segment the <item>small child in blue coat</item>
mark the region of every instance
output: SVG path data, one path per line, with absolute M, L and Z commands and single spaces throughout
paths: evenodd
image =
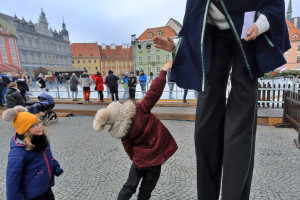
M 16 106 L 16 107 L 5 110 L 2 115 L 3 119 L 7 121 L 12 121 L 12 125 L 16 131 L 15 135 L 12 137 L 10 145 L 10 151 L 8 157 L 6 180 L 7 194 L 7 200 L 54 200 L 55 198 L 51 189 L 54 185 L 54 175 L 59 176 L 63 171 L 60 167 L 59 163 L 53 158 L 50 147 L 50 144 L 45 131 L 40 123 L 40 120 L 34 115 L 28 112 L 27 109 L 21 106 Z

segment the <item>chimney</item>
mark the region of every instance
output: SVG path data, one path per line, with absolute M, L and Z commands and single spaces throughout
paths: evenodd
M 294 26 L 297 27 L 298 19 L 296 16 L 294 19 Z

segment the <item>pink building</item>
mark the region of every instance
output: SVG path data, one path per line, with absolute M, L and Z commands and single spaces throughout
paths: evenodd
M 288 70 L 300 70 L 300 30 L 292 23 L 287 19 L 286 20 L 287 26 L 288 26 L 290 42 L 291 42 L 291 49 L 286 52 L 285 52 L 284 56 L 287 61 L 287 64 L 285 65 Z

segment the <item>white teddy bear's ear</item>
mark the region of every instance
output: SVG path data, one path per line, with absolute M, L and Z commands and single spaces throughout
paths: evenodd
M 105 130 L 104 129 L 106 124 L 108 120 L 110 113 L 111 112 L 107 109 L 106 108 L 98 110 L 95 116 L 95 119 L 93 121 L 93 126 L 94 130 L 99 131 Z

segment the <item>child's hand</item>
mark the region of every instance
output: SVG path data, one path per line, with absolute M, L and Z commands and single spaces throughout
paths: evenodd
M 171 68 L 173 61 L 171 60 L 167 61 L 166 63 L 162 68 L 162 70 L 167 71 Z

